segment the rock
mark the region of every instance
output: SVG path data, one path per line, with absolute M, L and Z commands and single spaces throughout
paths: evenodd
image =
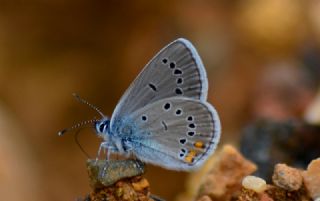
M 255 191 L 256 193 L 260 193 L 266 190 L 267 186 L 266 181 L 258 177 L 254 176 L 246 176 L 242 181 L 242 186 L 247 189 Z
M 150 194 L 149 182 L 145 178 L 140 175 L 144 173 L 144 164 L 140 161 L 131 159 L 125 160 L 111 160 L 107 161 L 103 160 L 98 160 L 98 161 L 89 159 L 87 162 L 87 167 L 89 175 L 91 187 L 93 188 L 92 192 L 83 200 L 86 201 L 99 201 L 103 200 L 114 201 L 164 201 L 156 196 Z
M 300 170 L 290 167 L 284 164 L 277 164 L 274 169 L 274 173 L 272 177 L 273 183 L 277 186 L 286 190 L 291 191 L 295 191 L 299 189 L 302 185 L 302 177 L 300 171 Z
M 320 158 L 313 160 L 309 165 L 307 169 L 307 170 L 302 173 L 303 178 L 306 189 L 311 197 L 315 200 L 320 198 Z
M 310 198 L 304 188 L 300 188 L 299 190 L 295 191 L 291 191 L 291 192 L 273 185 L 267 185 L 267 189 L 264 192 L 260 193 L 256 193 L 255 191 L 244 188 L 242 189 L 240 195 L 236 198 L 232 200 L 239 201 L 312 201 L 312 198 Z
M 252 190 L 244 188 L 242 188 L 240 193 L 235 200 L 238 201 L 258 201 L 260 200 L 258 194 Z
M 270 197 L 268 197 L 270 196 L 266 193 L 262 193 L 261 198 L 260 196 L 260 201 L 275 201 Z
M 99 201 L 103 200 L 114 201 L 153 201 L 158 199 L 155 199 L 151 198 L 149 190 L 149 185 L 144 180 L 147 180 L 146 179 L 140 176 L 136 176 L 131 178 L 123 179 L 119 181 L 112 185 L 94 189 L 90 194 L 85 200 L 86 201 Z M 133 183 L 137 184 L 138 183 L 147 184 L 147 185 L 140 186 L 138 190 L 134 187 Z
M 241 191 L 241 193 L 236 200 L 239 201 L 274 201 L 268 194 L 264 192 L 260 194 L 259 194 L 252 190 L 243 188 Z
M 132 185 L 135 191 L 141 191 L 149 186 L 149 182 L 145 179 L 144 178 L 136 182 L 132 183 Z
M 217 161 L 214 163 L 205 180 L 201 186 L 199 191 L 198 198 L 207 195 L 214 201 L 227 201 L 234 197 L 234 193 L 240 192 L 241 188 L 241 182 L 243 177 L 248 175 L 252 173 L 256 170 L 256 166 L 251 162 L 247 160 L 233 147 L 229 145 L 225 145 L 220 153 L 219 153 Z
M 303 187 L 296 191 L 289 191 L 279 187 L 271 185 L 268 185 L 268 187 L 266 191 L 265 192 L 267 195 L 275 201 L 312 201 L 312 198 L 309 197 L 306 191 Z
M 89 159 L 87 162 L 87 168 L 90 180 L 90 184 L 93 188 L 97 188 L 103 186 L 108 186 L 113 184 L 119 180 L 125 178 L 131 177 L 143 174 L 144 172 L 144 165 L 141 161 L 129 159 L 130 160 L 109 160 L 111 161 L 100 160 L 96 161 L 96 160 Z

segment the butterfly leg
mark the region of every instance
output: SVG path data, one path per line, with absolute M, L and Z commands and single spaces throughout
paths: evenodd
M 115 147 L 111 144 L 108 142 L 102 142 L 99 147 L 98 152 L 96 158 L 96 162 L 97 162 L 100 156 L 100 154 L 103 148 L 104 151 L 107 151 L 107 160 L 109 160 L 111 152 L 115 152 L 117 151 L 116 147 Z
M 107 142 L 102 142 L 99 147 L 98 152 L 96 158 L 96 164 L 98 160 L 99 159 L 102 148 L 105 147 L 104 144 L 105 143 Z

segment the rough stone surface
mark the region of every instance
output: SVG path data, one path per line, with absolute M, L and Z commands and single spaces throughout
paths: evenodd
M 144 178 L 136 182 L 133 182 L 132 185 L 135 191 L 141 191 L 149 186 L 149 182 Z
M 150 194 L 149 182 L 145 178 L 140 175 L 144 173 L 144 165 L 141 161 L 130 159 L 126 160 L 112 160 L 108 161 L 102 160 L 87 160 L 87 167 L 90 180 L 91 187 L 93 188 L 92 192 L 83 200 L 86 201 L 100 201 L 104 200 L 113 201 L 164 201 L 156 196 Z
M 311 162 L 306 172 L 283 164 L 278 164 L 273 167 L 275 175 L 273 179 L 275 184 L 266 184 L 262 181 L 267 178 L 259 179 L 258 183 L 254 180 L 258 177 L 246 176 L 254 172 L 255 165 L 245 159 L 231 146 L 225 146 L 222 151 L 221 151 L 216 154 L 215 159 L 210 165 L 211 168 L 207 176 L 203 177 L 204 181 L 200 188 L 197 199 L 192 198 L 188 199 L 184 197 L 178 201 L 190 201 L 194 200 L 201 201 L 207 201 L 209 197 L 213 201 L 320 201 L 320 158 Z M 241 182 L 245 178 L 254 178 L 253 182 L 249 181 L 249 185 L 245 185 L 241 186 Z M 259 187 L 260 182 L 266 189 L 256 191 L 255 188 Z M 198 185 L 199 181 L 195 181 L 192 185 Z M 304 180 L 305 185 L 302 184 Z
M 260 201 L 275 201 L 270 197 L 269 196 L 267 193 L 262 193 L 260 197 Z
M 317 159 L 312 161 L 309 165 L 307 169 L 307 170 L 302 173 L 305 186 L 310 195 L 314 200 L 319 199 L 320 201 L 320 158 Z
M 268 196 L 271 198 L 275 201 L 312 201 L 312 199 L 308 195 L 306 191 L 303 187 L 296 191 L 289 191 L 276 186 L 271 186 L 271 184 L 265 192 L 269 195 Z
M 130 177 L 140 175 L 144 173 L 144 165 L 141 161 L 128 159 L 130 160 L 109 160 L 111 161 L 100 160 L 96 161 L 96 160 L 89 159 L 87 162 L 87 168 L 90 180 L 90 185 L 94 188 L 111 185 L 121 179 Z
M 312 200 L 307 194 L 307 193 L 304 188 L 301 188 L 297 191 L 288 191 L 273 185 L 268 185 L 267 189 L 262 193 L 256 193 L 255 191 L 243 188 L 242 189 L 239 196 L 232 201 L 312 201 Z
M 234 200 L 239 201 L 258 201 L 260 200 L 258 194 L 254 191 L 249 189 L 243 188 L 242 188 L 239 196 L 236 197 L 238 198 Z
M 146 179 L 140 176 L 136 176 L 136 177 L 129 178 L 118 181 L 113 185 L 111 185 L 107 187 L 97 188 L 93 190 L 90 194 L 85 200 L 86 201 L 100 201 L 104 200 L 113 201 L 154 201 L 157 199 L 152 199 L 149 190 L 149 184 L 143 181 Z M 134 184 L 138 184 L 143 182 L 143 186 L 137 190 L 134 186 Z
M 302 176 L 300 170 L 290 167 L 285 164 L 277 164 L 274 169 L 274 172 L 272 178 L 273 183 L 277 186 L 286 190 L 291 191 L 295 191 L 301 188 L 302 184 Z
M 251 162 L 247 160 L 233 147 L 229 145 L 225 145 L 222 150 L 219 154 L 218 159 L 213 166 L 207 175 L 205 180 L 201 186 L 199 191 L 198 198 L 207 195 L 214 201 L 226 201 L 230 199 L 235 196 L 234 192 L 240 191 L 241 187 L 241 182 L 244 177 L 251 174 L 256 170 L 256 166 Z

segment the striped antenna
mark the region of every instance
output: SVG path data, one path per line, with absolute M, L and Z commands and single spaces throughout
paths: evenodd
M 78 100 L 79 102 L 89 106 L 91 108 L 98 112 L 102 117 L 106 117 L 105 116 L 98 107 L 95 106 L 90 103 L 79 96 L 79 95 L 75 93 L 71 94 L 76 98 L 77 102 Z
M 93 120 L 88 120 L 80 122 L 76 124 L 69 128 L 64 129 L 58 132 L 58 135 L 61 136 L 65 134 L 67 132 L 72 131 L 79 128 L 83 128 L 84 126 L 85 125 L 97 122 L 99 120 L 95 119 L 91 119 Z

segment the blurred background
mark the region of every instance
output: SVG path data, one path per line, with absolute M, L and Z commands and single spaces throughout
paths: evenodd
M 80 150 L 72 133 L 59 138 L 56 132 L 77 122 L 99 116 L 96 112 L 74 100 L 71 94 L 75 92 L 100 108 L 105 114 L 110 115 L 122 94 L 148 61 L 164 46 L 175 39 L 181 37 L 187 38 L 195 45 L 207 69 L 209 82 L 209 90 L 208 101 L 214 105 L 219 112 L 222 124 L 222 138 L 220 144 L 230 143 L 239 146 L 243 129 L 249 124 L 259 119 L 270 119 L 278 122 L 295 119 L 316 124 L 319 113 L 315 112 L 320 72 L 320 0 L 280 0 L 258 1 L 248 0 L 204 1 L 81 1 L 70 0 L 22 1 L 0 1 L 0 192 L 3 200 L 48 200 L 74 200 L 87 194 L 90 190 L 85 163 L 87 158 Z M 170 171 L 149 165 L 146 176 L 151 184 L 151 192 L 169 200 L 174 200 L 178 194 L 184 190 L 188 173 Z M 93 130 L 88 129 L 81 132 L 79 140 L 85 150 L 94 158 L 100 142 L 94 134 Z

